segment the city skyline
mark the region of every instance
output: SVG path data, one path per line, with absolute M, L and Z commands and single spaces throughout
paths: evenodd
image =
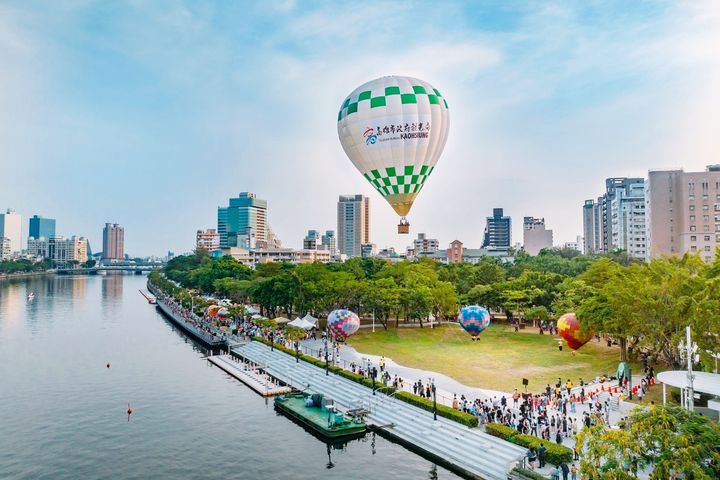
M 648 170 L 678 168 L 696 172 L 720 160 L 720 138 L 713 132 L 720 121 L 720 94 L 714 87 L 720 78 L 720 8 L 715 2 L 591 6 L 580 3 L 536 6 L 522 2 L 477 6 L 461 2 L 447 2 L 442 16 L 429 18 L 411 3 L 369 4 L 362 9 L 326 3 L 275 2 L 249 8 L 217 4 L 46 4 L 19 2 L 0 6 L 0 59 L 6 67 L 0 74 L 0 143 L 0 194 L 0 209 L 13 208 L 26 220 L 35 213 L 59 220 L 63 235 L 84 235 L 92 245 L 101 245 L 101 224 L 112 218 L 130 231 L 126 252 L 139 256 L 192 250 L 197 229 L 215 226 L 216 207 L 242 190 L 254 192 L 268 201 L 268 220 L 283 243 L 298 248 L 308 227 L 334 224 L 338 195 L 363 194 L 373 202 L 372 243 L 403 250 L 419 232 L 426 232 L 445 245 L 457 238 L 470 248 L 481 245 L 485 218 L 497 206 L 514 219 L 512 238 L 521 239 L 523 216 L 544 217 L 560 245 L 583 232 L 578 205 L 602 191 L 606 177 L 647 177 Z M 387 74 L 415 75 L 437 85 L 449 102 L 451 125 L 447 148 L 410 214 L 410 236 L 397 236 L 395 214 L 344 156 L 335 127 L 337 110 L 348 91 L 369 80 Z M 336 18 L 355 19 L 352 33 L 336 22 Z M 463 208 L 447 208 L 451 201 Z

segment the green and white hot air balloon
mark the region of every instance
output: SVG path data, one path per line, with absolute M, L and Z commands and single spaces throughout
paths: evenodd
M 439 91 L 427 82 L 416 78 L 400 76 L 386 76 L 366 83 L 352 91 L 343 102 L 338 115 L 338 133 L 343 149 L 354 165 L 387 201 L 401 218 L 397 233 L 409 233 L 409 224 L 406 218 L 418 194 L 435 167 L 447 140 L 449 124 L 448 104 Z

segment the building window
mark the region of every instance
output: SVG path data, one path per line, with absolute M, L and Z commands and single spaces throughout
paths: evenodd
M 691 235 L 690 238 L 690 240 L 694 242 L 694 240 L 695 242 L 697 238 L 696 235 Z
M 705 246 L 704 249 L 704 251 L 709 252 L 711 251 L 711 247 L 709 246 Z
M 690 249 L 692 252 L 696 252 L 697 251 L 697 247 L 694 245 L 693 244 L 690 248 Z
M 718 243 L 720 243 L 720 235 L 716 235 L 715 240 Z
M 696 226 L 695 225 L 691 225 L 690 227 L 690 231 L 693 232 L 697 231 L 696 230 Z
M 694 215 L 690 215 L 690 221 L 694 221 L 696 220 L 696 216 Z
M 702 201 L 706 201 L 708 200 L 708 196 L 707 194 L 703 194 L 702 199 L 704 200 Z
M 694 211 L 695 210 L 695 206 L 694 205 L 690 205 L 689 208 L 690 211 Z
M 709 209 L 709 205 L 705 204 L 704 206 L 703 204 L 703 209 L 704 211 L 708 211 Z
M 703 220 L 704 222 L 708 222 L 709 220 L 709 215 L 703 215 Z
M 696 195 L 693 194 L 689 195 L 689 201 L 695 201 L 695 196 Z
M 708 225 L 704 225 L 703 228 L 703 232 L 709 232 L 710 230 L 710 226 Z
M 705 235 L 704 237 L 704 241 L 708 241 L 708 243 L 711 239 L 710 235 Z

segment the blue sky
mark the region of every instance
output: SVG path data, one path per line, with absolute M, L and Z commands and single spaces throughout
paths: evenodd
M 405 247 L 416 232 L 426 232 L 446 244 L 457 237 L 469 246 L 480 246 L 485 218 L 494 207 L 503 207 L 514 219 L 514 241 L 521 241 L 522 216 L 544 216 L 558 243 L 574 240 L 581 231 L 581 203 L 602 192 L 605 176 L 645 176 L 648 169 L 683 167 L 690 172 L 720 161 L 720 1 L 689 2 L 299 2 L 72 1 L 58 2 L 0 2 L 0 208 L 12 207 L 27 217 L 36 213 L 58 219 L 58 234 L 87 236 L 98 250 L 103 222 L 117 222 L 126 227 L 126 249 L 137 256 L 192 249 L 195 229 L 215 226 L 217 206 L 244 190 L 268 199 L 270 223 L 286 245 L 300 248 L 306 229 L 334 229 L 338 194 L 363 193 L 372 198 L 372 240 L 380 246 Z M 390 74 L 417 76 L 436 86 L 450 103 L 451 127 L 445 151 L 411 212 L 412 237 L 397 236 L 395 214 L 347 160 L 335 133 L 337 109 L 348 93 L 367 80 Z

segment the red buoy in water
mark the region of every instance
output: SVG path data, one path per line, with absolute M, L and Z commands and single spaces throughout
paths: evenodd
M 129 403 L 128 404 L 127 414 L 128 416 L 128 422 L 129 422 L 131 414 L 133 413 L 133 409 L 131 407 Z

